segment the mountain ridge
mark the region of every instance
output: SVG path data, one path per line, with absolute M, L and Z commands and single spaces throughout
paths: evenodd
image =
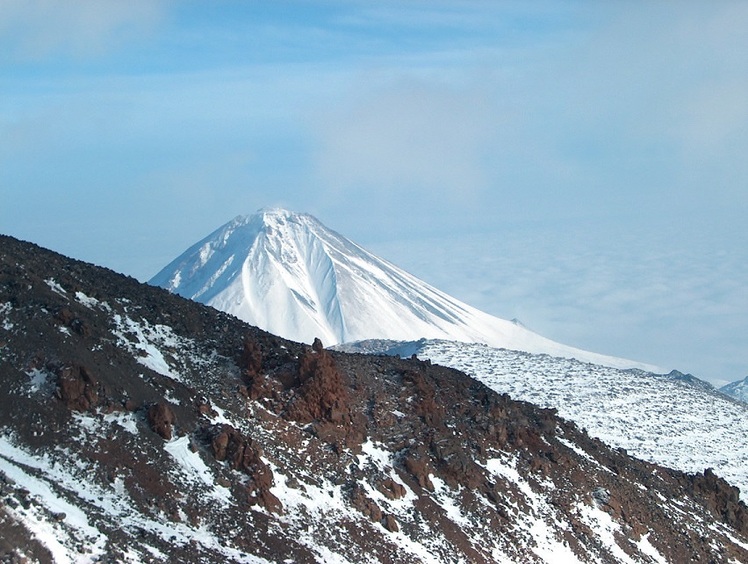
M 699 379 L 676 371 L 663 375 L 652 374 L 636 369 L 623 370 L 566 359 L 492 348 L 485 345 L 423 339 L 409 342 L 369 341 L 339 345 L 338 350 L 371 354 L 390 354 L 407 358 L 413 356 L 462 371 L 479 380 L 498 393 L 506 393 L 514 398 L 557 410 L 560 415 L 586 429 L 589 433 L 615 448 L 622 448 L 639 458 L 688 472 L 701 471 L 708 467 L 741 490 L 743 498 L 748 494 L 748 450 L 744 438 L 748 433 L 748 406 Z
M 552 341 L 527 329 L 521 324 L 491 316 L 440 291 L 326 227 L 313 216 L 272 207 L 251 216 L 237 217 L 189 248 L 152 278 L 150 283 L 226 311 L 248 322 L 285 337 L 309 342 L 317 336 L 327 345 L 376 338 L 403 340 L 433 338 L 484 343 L 492 346 L 577 359 L 620 368 L 639 368 L 654 372 L 660 369 L 648 364 L 586 351 Z
M 689 474 L 646 463 L 607 446 L 548 410 L 498 394 L 462 373 L 419 360 L 344 354 L 282 339 L 221 312 L 101 268 L 69 259 L 38 247 L 0 236 L 0 507 L 0 555 L 3 559 L 72 562 L 116 561 L 335 562 L 385 561 L 396 562 L 624 562 L 745 561 L 748 557 L 748 510 L 732 487 L 709 471 Z

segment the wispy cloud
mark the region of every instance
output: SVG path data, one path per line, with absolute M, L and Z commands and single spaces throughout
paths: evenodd
M 404 48 L 400 56 L 389 52 L 368 67 L 359 67 L 349 75 L 349 85 L 334 105 L 321 110 L 310 135 L 318 148 L 312 154 L 315 175 L 329 197 L 367 202 L 367 209 L 416 208 L 440 221 L 447 217 L 493 217 L 500 220 L 589 217 L 599 215 L 660 218 L 700 209 L 726 207 L 748 209 L 748 193 L 737 188 L 748 174 L 748 165 L 739 155 L 748 153 L 748 37 L 741 31 L 748 9 L 744 3 L 648 3 L 605 4 L 584 11 L 571 8 L 553 18 L 524 13 L 525 34 L 518 33 L 518 5 L 506 4 L 484 16 L 481 28 L 500 32 L 477 48 L 462 31 L 477 27 L 466 22 L 481 12 L 473 3 L 442 43 L 419 42 L 420 52 Z M 385 20 L 419 30 L 413 8 L 386 7 L 356 14 L 358 23 Z M 446 26 L 450 10 L 440 5 L 425 10 L 425 18 Z
M 586 32 L 583 40 L 554 59 L 557 69 L 552 82 L 556 96 L 544 100 L 557 102 L 551 107 L 556 117 L 548 121 L 555 150 L 565 152 L 597 173 L 601 182 L 614 172 L 629 193 L 636 194 L 635 184 L 650 177 L 651 189 L 680 201 L 693 201 L 703 206 L 717 201 L 748 209 L 748 193 L 736 194 L 733 181 L 748 174 L 744 159 L 737 156 L 748 151 L 748 100 L 744 94 L 748 88 L 748 37 L 744 32 L 748 19 L 748 5 L 743 2 L 672 2 L 613 4 L 604 26 Z M 583 151 L 568 150 L 573 147 L 589 147 L 588 159 Z M 712 183 L 708 199 L 703 188 Z M 647 174 L 643 179 L 636 178 L 637 171 Z
M 446 205 L 453 205 L 459 201 L 465 204 L 487 188 L 483 159 L 499 117 L 493 115 L 491 103 L 479 89 L 465 89 L 418 79 L 397 80 L 380 88 L 375 87 L 351 101 L 341 110 L 323 113 L 317 117 L 318 146 L 314 154 L 316 172 L 329 197 L 355 199 L 364 196 L 371 203 L 381 202 L 385 207 L 394 203 L 427 205 L 431 201 L 441 201 Z
M 112 48 L 150 28 L 162 18 L 164 11 L 164 2 L 159 0 L 0 0 L 0 41 L 6 53 L 18 60 L 37 60 L 52 56 L 83 56 L 100 55 L 107 52 Z

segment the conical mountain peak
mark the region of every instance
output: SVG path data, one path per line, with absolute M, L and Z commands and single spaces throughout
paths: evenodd
M 250 216 L 236 218 L 187 250 L 152 279 L 151 283 L 225 311 L 275 334 L 298 341 L 311 342 L 318 336 L 327 345 L 366 339 L 414 340 L 429 338 L 481 343 L 497 347 L 571 358 L 622 368 L 655 368 L 643 364 L 584 351 L 556 343 L 530 331 L 520 324 L 491 316 L 453 298 L 369 252 L 324 225 L 311 215 L 292 212 L 281 208 L 265 208 Z

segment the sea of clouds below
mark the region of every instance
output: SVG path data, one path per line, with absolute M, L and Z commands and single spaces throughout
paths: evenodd
M 577 229 L 521 228 L 499 232 L 458 236 L 453 234 L 403 241 L 383 241 L 368 245 L 369 249 L 455 297 L 489 313 L 508 319 L 516 318 L 532 330 L 557 341 L 588 350 L 655 364 L 667 371 L 678 369 L 719 385 L 745 377 L 748 372 L 748 351 L 743 338 L 748 332 L 748 297 L 742 281 L 748 280 L 748 247 L 731 236 L 705 230 L 682 231 L 654 226 L 646 228 L 589 231 L 581 225 Z

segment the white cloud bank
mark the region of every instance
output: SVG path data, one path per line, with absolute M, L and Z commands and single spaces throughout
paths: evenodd
M 572 227 L 535 226 L 478 235 L 436 236 L 426 240 L 398 241 L 374 244 L 371 249 L 452 295 L 496 316 L 510 319 L 515 317 L 540 334 L 581 348 L 651 363 L 667 369 L 677 369 L 720 384 L 740 379 L 748 372 L 748 359 L 744 337 L 748 332 L 748 297 L 743 284 L 748 278 L 748 234 L 706 229 L 695 223 L 689 233 L 658 223 L 638 223 L 626 227 L 583 224 Z

